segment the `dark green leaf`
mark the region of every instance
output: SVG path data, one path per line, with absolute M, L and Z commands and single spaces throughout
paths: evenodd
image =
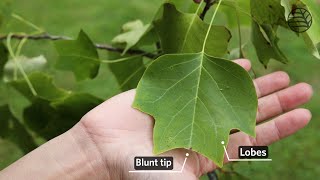
M 138 83 L 142 76 L 146 68 L 145 67 L 142 56 L 130 56 L 132 57 L 128 60 L 121 62 L 117 63 L 109 64 L 110 70 L 112 71 L 116 78 L 118 82 L 119 86 L 122 91 L 126 91 L 137 87 Z M 120 56 L 119 54 L 115 53 L 109 53 L 109 57 L 112 59 L 123 58 L 127 56 Z
M 278 39 L 277 37 L 274 29 L 269 26 L 271 25 L 265 25 L 261 26 L 256 23 L 257 22 L 252 22 L 252 40 L 254 47 L 255 45 L 256 52 L 260 62 L 261 62 L 266 68 L 271 58 L 272 59 L 279 61 L 283 63 L 287 63 L 288 61 L 284 54 L 281 51 L 278 46 Z
M 202 51 L 202 44 L 205 38 L 206 32 L 209 26 L 209 25 L 205 23 L 195 14 L 188 14 L 180 12 L 171 4 L 166 3 L 164 6 L 163 15 L 161 19 L 155 22 L 155 27 L 160 37 L 161 42 L 161 46 L 165 54 L 166 53 L 196 53 Z M 210 55 L 219 57 L 223 56 L 227 53 L 228 49 L 228 43 L 231 37 L 231 35 L 227 28 L 220 26 L 212 26 L 205 49 L 205 52 Z
M 29 128 L 30 128 L 38 134 L 48 140 L 57 136 L 63 133 L 68 130 L 73 126 L 88 112 L 96 106 L 102 102 L 102 100 L 88 94 L 81 94 L 73 93 L 64 98 L 51 103 L 50 101 L 40 99 L 36 99 L 33 104 L 26 109 L 24 113 L 24 117 L 25 121 Z
M 3 76 L 4 71 L 4 67 L 8 60 L 8 51 L 5 45 L 1 42 L 0 43 L 0 78 L 4 77 Z
M 2 132 L 0 132 L 0 137 L 1 135 L 2 139 L 6 139 L 11 141 L 18 145 L 19 147 L 25 154 L 28 153 L 37 147 L 32 137 L 28 131 L 22 123 L 21 123 L 15 118 L 11 115 L 8 107 L 6 106 L 2 106 L 4 107 L 0 107 L 1 118 L 0 122 L 1 126 L 7 126 L 1 128 Z
M 12 116 L 17 119 L 21 122 L 23 121 L 23 112 L 26 107 L 30 105 L 30 101 L 14 88 L 9 85 L 4 83 L 0 83 L 0 106 L 1 106 L 5 105 L 9 107 L 8 112 L 9 114 L 11 111 Z M 0 125 L 1 127 L 1 123 L 0 121 Z
M 280 1 L 281 0 L 262 0 L 264 1 L 258 0 L 250 0 L 251 2 L 251 14 L 257 23 L 261 25 L 265 24 L 276 25 L 281 25 L 285 27 L 287 27 L 286 19 L 285 15 L 285 11 L 284 7 L 281 6 Z
M 31 103 L 30 101 L 14 88 L 13 88 L 8 85 L 7 86 L 7 91 L 6 95 L 10 98 L 7 98 L 9 109 L 12 115 L 13 116 L 21 122 L 23 121 L 23 113 L 24 109 L 30 105 Z
M 30 74 L 28 77 L 34 89 L 37 94 L 36 97 L 39 97 L 43 99 L 51 101 L 59 99 L 64 97 L 70 93 L 62 89 L 57 88 L 53 83 L 53 81 L 51 77 L 46 74 L 38 72 Z M 35 97 L 32 93 L 28 85 L 26 80 L 18 80 L 10 83 L 10 84 L 22 94 L 31 100 L 35 98 Z
M 75 119 L 73 120 L 79 121 L 82 117 L 83 116 L 92 109 L 97 106 L 103 102 L 103 100 L 89 94 L 81 93 L 73 93 L 63 99 L 56 101 L 51 104 L 61 115 L 66 117 L 70 119 Z
M 56 67 L 61 70 L 72 71 L 74 74 L 77 80 L 83 80 L 89 78 L 94 78 L 98 73 L 100 62 L 97 51 L 95 46 L 88 36 L 82 30 L 78 36 L 77 40 L 63 40 L 55 42 L 55 46 L 59 54 L 59 58 L 57 62 Z
M 87 93 L 103 99 L 108 99 L 122 91 L 119 88 L 119 86 L 115 76 L 112 73 L 109 67 L 109 64 L 101 64 L 99 71 L 99 73 L 96 78 L 92 79 L 85 80 L 77 83 L 75 88 L 74 91 L 78 92 Z

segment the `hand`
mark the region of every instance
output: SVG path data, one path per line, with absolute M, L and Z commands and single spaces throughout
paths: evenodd
M 153 131 L 154 119 L 150 116 L 132 108 L 131 106 L 133 102 L 135 94 L 135 90 L 131 90 L 114 97 L 100 105 L 85 115 L 78 125 L 75 126 L 72 131 L 76 134 L 76 129 L 82 129 L 91 140 L 95 145 L 101 159 L 105 168 L 106 177 L 113 179 L 180 179 L 195 179 L 203 174 L 215 169 L 216 165 L 204 157 L 196 153 L 192 153 L 188 159 L 183 174 L 132 174 L 127 172 L 133 169 L 133 158 L 136 156 L 152 156 L 153 142 L 152 138 Z M 248 146 L 262 146 L 269 145 L 296 132 L 300 129 L 307 125 L 311 118 L 311 113 L 305 109 L 295 109 L 296 107 L 309 101 L 312 95 L 312 89 L 310 85 L 302 83 L 289 87 L 289 78 L 287 74 L 283 72 L 276 72 L 254 80 L 257 94 L 259 98 L 259 105 L 257 117 L 256 138 L 250 137 L 242 132 L 238 132 L 230 135 L 230 141 L 227 150 L 230 158 L 237 158 L 237 149 L 239 145 Z M 174 157 L 175 170 L 180 170 L 187 150 L 182 149 L 178 149 L 165 153 Z M 251 69 L 249 60 L 238 60 L 234 62 L 239 64 L 247 70 Z M 274 117 L 271 121 L 267 121 Z M 224 162 L 227 163 L 227 158 Z

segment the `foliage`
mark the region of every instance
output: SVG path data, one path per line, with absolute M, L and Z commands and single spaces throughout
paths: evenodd
M 154 139 L 155 143 L 155 153 L 160 153 L 178 147 L 190 148 L 201 153 L 215 161 L 218 165 L 222 165 L 223 149 L 219 144 L 223 139 L 226 143 L 231 129 L 239 129 L 254 136 L 254 122 L 257 104 L 253 85 L 247 73 L 238 66 L 229 61 L 233 55 L 228 53 L 236 49 L 240 50 L 238 57 L 246 56 L 249 52 L 243 47 L 249 43 L 241 41 L 242 21 L 238 21 L 239 25 L 239 34 L 235 34 L 223 24 L 216 25 L 214 21 L 208 23 L 206 19 L 202 21 L 198 16 L 203 9 L 204 3 L 197 5 L 191 2 L 183 3 L 174 0 L 163 4 L 152 22 L 144 24 L 139 20 L 128 22 L 122 28 L 120 34 L 115 37 L 107 60 L 100 59 L 98 53 L 102 51 L 89 37 L 83 30 L 76 40 L 64 39 L 54 43 L 59 56 L 56 61 L 40 54 L 33 57 L 28 57 L 20 54 L 24 44 L 29 41 L 27 37 L 17 40 L 9 34 L 0 45 L 0 76 L 3 80 L 0 84 L 1 131 L 0 135 L 1 139 L 0 143 L 9 143 L 16 148 L 20 149 L 19 153 L 27 153 L 38 145 L 62 133 L 74 125 L 84 114 L 107 98 L 104 94 L 91 91 L 90 86 L 94 83 L 98 86 L 103 84 L 106 77 L 102 73 L 107 65 L 116 79 L 116 84 L 109 85 L 117 88 L 113 94 L 134 88 L 138 85 L 137 95 L 134 103 L 135 107 L 154 116 L 156 122 Z M 287 1 L 269 0 L 264 1 L 254 0 L 225 0 L 220 3 L 224 6 L 250 18 L 252 36 L 250 40 L 254 46 L 260 61 L 266 68 L 271 58 L 284 63 L 288 62 L 287 56 L 278 45 L 280 37 L 278 33 L 278 29 L 285 28 L 288 33 L 292 33 L 287 25 L 287 15 L 292 6 L 296 5 L 305 7 L 310 10 L 314 19 L 314 24 L 310 30 L 300 35 L 295 35 L 297 39 L 302 38 L 306 43 L 306 47 L 316 57 L 320 57 L 316 46 L 319 42 L 319 12 L 313 0 L 297 1 Z M 73 78 L 70 82 L 70 87 L 63 87 L 55 84 L 53 77 L 59 73 L 64 81 L 64 73 L 73 73 Z M 221 13 L 217 1 L 206 17 L 215 16 Z M 230 50 L 230 42 L 239 35 L 239 46 Z M 40 28 L 35 28 L 37 34 L 43 35 Z M 17 48 L 13 42 L 18 43 Z

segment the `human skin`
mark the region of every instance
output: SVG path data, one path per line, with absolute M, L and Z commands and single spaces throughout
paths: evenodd
M 46 143 L 25 156 L 4 170 L 0 174 L 0 179 L 93 179 L 142 179 L 196 179 L 202 175 L 217 168 L 217 166 L 211 161 L 197 153 L 184 149 L 176 149 L 163 154 L 174 157 L 174 170 L 180 170 L 184 160 L 186 152 L 191 153 L 184 168 L 183 173 L 129 173 L 128 171 L 133 169 L 133 158 L 136 156 L 152 156 L 153 142 L 152 138 L 154 123 L 154 118 L 131 107 L 135 96 L 135 90 L 131 90 L 118 95 L 106 101 L 89 112 L 70 130 Z M 230 140 L 227 149 L 230 158 L 237 158 L 238 152 L 237 153 L 238 146 L 260 146 L 269 145 L 286 137 L 293 134 L 308 124 L 311 118 L 311 113 L 305 109 L 295 109 L 299 106 L 309 101 L 312 95 L 312 90 L 311 86 L 305 83 L 300 83 L 289 87 L 289 78 L 287 74 L 283 72 L 276 72 L 254 80 L 257 94 L 259 98 L 257 119 L 256 138 L 251 137 L 241 132 L 230 135 Z M 236 62 L 248 71 L 250 68 L 250 61 L 246 60 L 236 60 Z M 226 157 L 224 163 L 228 163 Z

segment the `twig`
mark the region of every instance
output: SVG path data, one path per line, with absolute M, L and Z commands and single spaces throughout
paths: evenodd
M 16 34 L 12 34 L 11 38 L 14 39 L 22 39 L 26 38 L 30 40 L 50 40 L 54 41 L 59 40 L 72 40 L 72 38 L 65 36 L 59 36 L 47 34 L 35 35 L 30 35 Z M 98 49 L 105 50 L 109 51 L 122 53 L 124 50 L 123 48 L 119 48 L 106 44 L 95 44 L 95 47 Z M 143 54 L 143 56 L 153 59 L 157 57 L 158 56 L 157 54 L 149 53 L 146 52 L 141 50 L 129 50 L 128 49 L 127 54 L 136 55 Z M 0 35 L 0 41 L 8 38 L 8 35 Z
M 206 4 L 200 16 L 200 17 L 203 21 L 206 14 L 211 7 L 215 2 L 217 0 L 204 0 Z

